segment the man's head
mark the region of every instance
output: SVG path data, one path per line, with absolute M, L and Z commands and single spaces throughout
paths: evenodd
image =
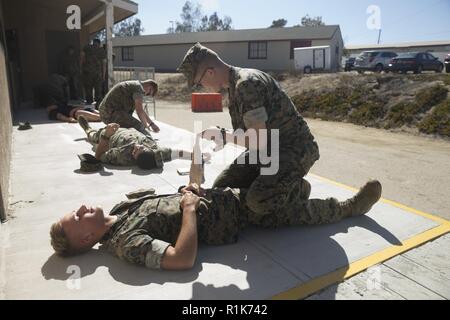
M 186 77 L 188 81 L 188 86 L 195 90 L 199 89 L 199 87 L 203 87 L 209 91 L 214 92 L 219 92 L 222 88 L 227 86 L 228 82 L 228 76 L 229 66 L 223 62 L 215 52 L 203 46 L 199 43 L 196 43 L 187 53 L 177 71 L 183 73 Z
M 101 44 L 101 41 L 100 40 L 96 38 L 96 39 L 93 40 L 93 44 L 96 48 L 100 48 Z
M 158 90 L 158 86 L 157 82 L 154 81 L 149 79 L 142 82 L 143 87 L 145 92 L 145 95 L 154 97 L 157 94 Z
M 158 165 L 155 159 L 155 155 L 153 151 L 149 149 L 142 145 L 136 144 L 133 149 L 132 154 L 133 158 L 136 160 L 138 167 L 144 170 L 151 170 L 158 167 Z
M 79 209 L 69 213 L 52 225 L 50 230 L 51 244 L 57 254 L 63 256 L 70 256 L 83 253 L 92 248 L 95 244 L 99 242 L 108 229 L 107 224 L 107 220 L 104 215 L 102 208 L 99 207 L 95 208 L 82 205 Z

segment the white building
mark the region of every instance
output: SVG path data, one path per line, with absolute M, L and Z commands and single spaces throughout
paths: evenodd
M 115 66 L 138 67 L 155 67 L 157 72 L 174 72 L 179 65 L 188 49 L 197 42 L 199 42 L 217 52 L 224 61 L 235 66 L 253 68 L 269 71 L 281 71 L 294 70 L 294 48 L 316 46 L 331 46 L 331 71 L 337 71 L 342 55 L 343 41 L 339 25 L 329 25 L 331 26 L 276 28 L 206 32 L 164 34 L 130 37 L 119 37 L 113 39 L 114 52 L 116 56 Z

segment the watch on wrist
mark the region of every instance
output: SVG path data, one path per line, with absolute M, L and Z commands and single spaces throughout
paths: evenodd
M 101 133 L 101 138 L 104 140 L 110 140 L 110 136 L 109 138 L 104 132 L 102 135 Z

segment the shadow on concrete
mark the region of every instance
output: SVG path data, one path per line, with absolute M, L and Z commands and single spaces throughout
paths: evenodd
M 295 247 L 291 245 L 292 241 L 286 249 L 290 251 L 289 261 L 284 257 L 276 262 L 282 261 L 284 265 L 289 264 L 287 270 L 297 277 L 306 277 L 312 279 L 336 271 L 336 283 L 343 282 L 349 266 L 349 261 L 346 253 L 339 243 L 335 241 L 332 237 L 340 233 L 347 233 L 350 228 L 359 227 L 366 229 L 380 236 L 392 245 L 401 245 L 401 241 L 385 228 L 369 217 L 365 216 L 343 221 L 337 224 L 313 227 L 284 228 L 279 230 L 264 230 L 253 228 L 242 235 L 254 244 L 255 230 L 257 234 L 256 237 L 273 237 L 275 233 L 283 232 L 283 238 L 291 239 L 296 238 L 300 241 L 310 241 L 307 246 L 308 252 L 300 251 L 296 252 Z M 206 259 L 202 259 L 201 254 L 197 263 L 205 262 L 223 264 L 247 272 L 248 289 L 242 290 L 235 285 L 217 288 L 212 285 L 205 285 L 199 282 L 193 283 L 192 300 L 215 299 L 250 299 L 256 297 L 257 293 L 266 289 L 264 268 L 250 270 L 245 262 L 252 257 L 245 257 L 245 252 L 237 252 L 233 257 L 225 256 L 219 254 L 211 256 Z M 332 300 L 336 298 L 336 290 L 327 290 L 327 295 L 319 298 Z M 278 252 L 265 248 L 271 251 L 271 256 L 279 256 Z M 309 229 L 308 236 L 304 237 L 300 234 Z M 299 243 L 299 250 L 306 247 Z M 314 232 L 315 238 L 309 236 Z M 268 299 L 272 296 L 267 296 L 263 299 Z M 296 286 L 293 282 L 292 287 Z
M 68 268 L 74 266 L 79 267 L 80 273 L 80 279 L 94 274 L 99 267 L 106 267 L 114 280 L 132 286 L 145 286 L 151 284 L 163 284 L 168 282 L 185 283 L 193 281 L 197 278 L 202 269 L 201 264 L 197 264 L 192 270 L 180 272 L 170 272 L 166 271 L 150 270 L 140 266 L 136 266 L 121 260 L 110 254 L 106 250 L 100 249 L 93 249 L 86 254 L 74 257 L 62 258 L 55 254 L 49 257 L 41 269 L 42 274 L 47 281 L 51 279 L 65 281 L 74 276 L 73 270 Z
M 192 291 L 192 299 L 196 300 L 211 299 L 235 299 L 270 298 L 270 296 L 261 297 L 261 292 L 267 292 L 267 273 L 265 266 L 256 261 L 257 257 L 249 252 L 242 251 L 242 247 L 235 245 L 215 247 L 211 246 L 201 245 L 195 267 L 191 270 L 182 272 L 156 271 L 150 270 L 124 262 L 101 249 L 94 249 L 84 255 L 68 258 L 62 258 L 53 254 L 41 268 L 42 275 L 47 279 L 66 280 L 73 275 L 67 272 L 69 266 L 79 266 L 81 273 L 81 278 L 94 274 L 99 267 L 106 267 L 114 280 L 132 286 L 144 286 L 154 283 L 158 284 L 171 283 L 188 283 L 193 282 Z M 267 255 L 270 250 L 271 261 L 275 256 L 275 261 L 283 264 L 283 268 L 304 283 L 313 278 L 338 270 L 337 278 L 339 282 L 343 281 L 349 265 L 349 261 L 346 252 L 332 237 L 340 233 L 347 233 L 352 227 L 360 227 L 377 234 L 393 245 L 401 245 L 401 241 L 390 232 L 369 217 L 359 217 L 331 225 L 312 227 L 295 227 L 276 230 L 267 230 L 251 227 L 242 234 L 241 241 L 246 241 L 259 248 L 263 255 Z M 220 264 L 246 273 L 247 288 L 242 289 L 235 284 L 223 287 L 216 287 L 196 281 L 203 268 L 202 263 L 211 264 Z M 286 247 L 284 251 L 288 250 L 290 259 L 282 258 L 279 253 L 261 245 L 264 241 L 258 241 L 261 237 L 271 240 L 286 239 Z M 322 299 L 334 299 L 336 292 L 328 290 L 326 296 L 321 296 Z M 295 240 L 298 240 L 298 252 L 295 248 Z M 297 285 L 292 282 L 292 287 Z

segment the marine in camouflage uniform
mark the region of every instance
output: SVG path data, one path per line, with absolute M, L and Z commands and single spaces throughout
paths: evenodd
M 213 187 L 247 188 L 248 192 L 246 199 L 247 204 L 254 214 L 254 223 L 261 223 L 271 221 L 276 224 L 277 217 L 295 206 L 304 210 L 303 214 L 312 219 L 322 217 L 335 217 L 340 215 L 341 209 L 337 200 L 332 198 L 324 200 L 308 200 L 310 189 L 310 185 L 304 178 L 312 166 L 319 158 L 319 149 L 307 124 L 295 107 L 292 101 L 275 80 L 269 75 L 259 70 L 230 67 L 229 72 L 229 110 L 234 131 L 240 129 L 247 131 L 253 123 L 265 122 L 268 132 L 268 148 L 270 148 L 270 130 L 279 130 L 279 150 L 271 150 L 279 153 L 279 169 L 277 173 L 272 175 L 260 175 L 261 165 L 242 162 L 242 158 L 248 158 L 248 151 L 244 153 L 217 178 Z M 178 70 L 185 74 L 191 85 L 196 76 L 197 68 L 202 60 L 217 54 L 198 43 L 188 51 Z
M 86 99 L 88 104 L 91 104 L 93 102 L 93 98 L 92 91 L 95 90 L 95 100 L 98 104 L 102 101 L 103 97 L 102 98 L 103 70 L 103 65 L 106 58 L 106 53 L 104 49 L 95 44 L 93 45 L 87 45 L 83 48 L 84 56 L 84 61 L 82 67 L 82 79 L 85 91 Z
M 181 194 L 163 195 L 154 195 L 154 189 L 150 191 L 127 195 L 130 200 L 122 202 L 113 208 L 110 215 L 115 215 L 119 218 L 100 241 L 106 250 L 123 260 L 152 269 L 161 269 L 161 261 L 167 248 L 175 245 L 182 226 L 182 209 L 180 208 Z M 206 195 L 200 198 L 200 204 L 197 213 L 198 238 L 199 242 L 209 245 L 224 245 L 237 243 L 239 232 L 248 225 L 252 224 L 264 227 L 274 227 L 308 225 L 312 225 L 336 222 L 344 218 L 342 211 L 336 211 L 334 216 L 326 212 L 318 212 L 317 215 L 311 216 L 309 211 L 304 208 L 307 204 L 295 196 L 290 202 L 290 206 L 276 215 L 266 216 L 262 220 L 248 208 L 246 200 L 248 189 L 215 188 L 206 191 Z
M 125 81 L 117 84 L 109 91 L 100 105 L 99 108 L 101 119 L 105 124 L 116 123 L 125 128 L 134 128 L 139 131 L 143 132 L 144 128 L 141 122 L 133 116 L 135 109 L 135 100 L 144 97 L 145 93 L 144 89 L 140 81 Z
M 141 133 L 134 129 L 119 128 L 109 139 L 109 150 L 102 154 L 99 160 L 103 163 L 120 166 L 133 166 L 137 163 L 132 154 L 135 145 L 142 145 L 148 150 L 152 151 L 157 168 L 163 168 L 164 162 L 168 162 L 172 160 L 172 149 L 161 147 L 149 136 Z M 91 129 L 86 132 L 89 142 L 95 145 L 99 144 L 102 135 L 106 129 L 104 128 L 99 130 L 95 130 Z
M 74 100 L 80 99 L 82 91 L 81 84 L 81 79 L 80 59 L 79 55 L 75 54 L 74 47 L 69 47 L 66 51 L 61 60 L 60 64 L 61 74 L 66 77 L 69 83 L 70 89 L 70 98 Z

